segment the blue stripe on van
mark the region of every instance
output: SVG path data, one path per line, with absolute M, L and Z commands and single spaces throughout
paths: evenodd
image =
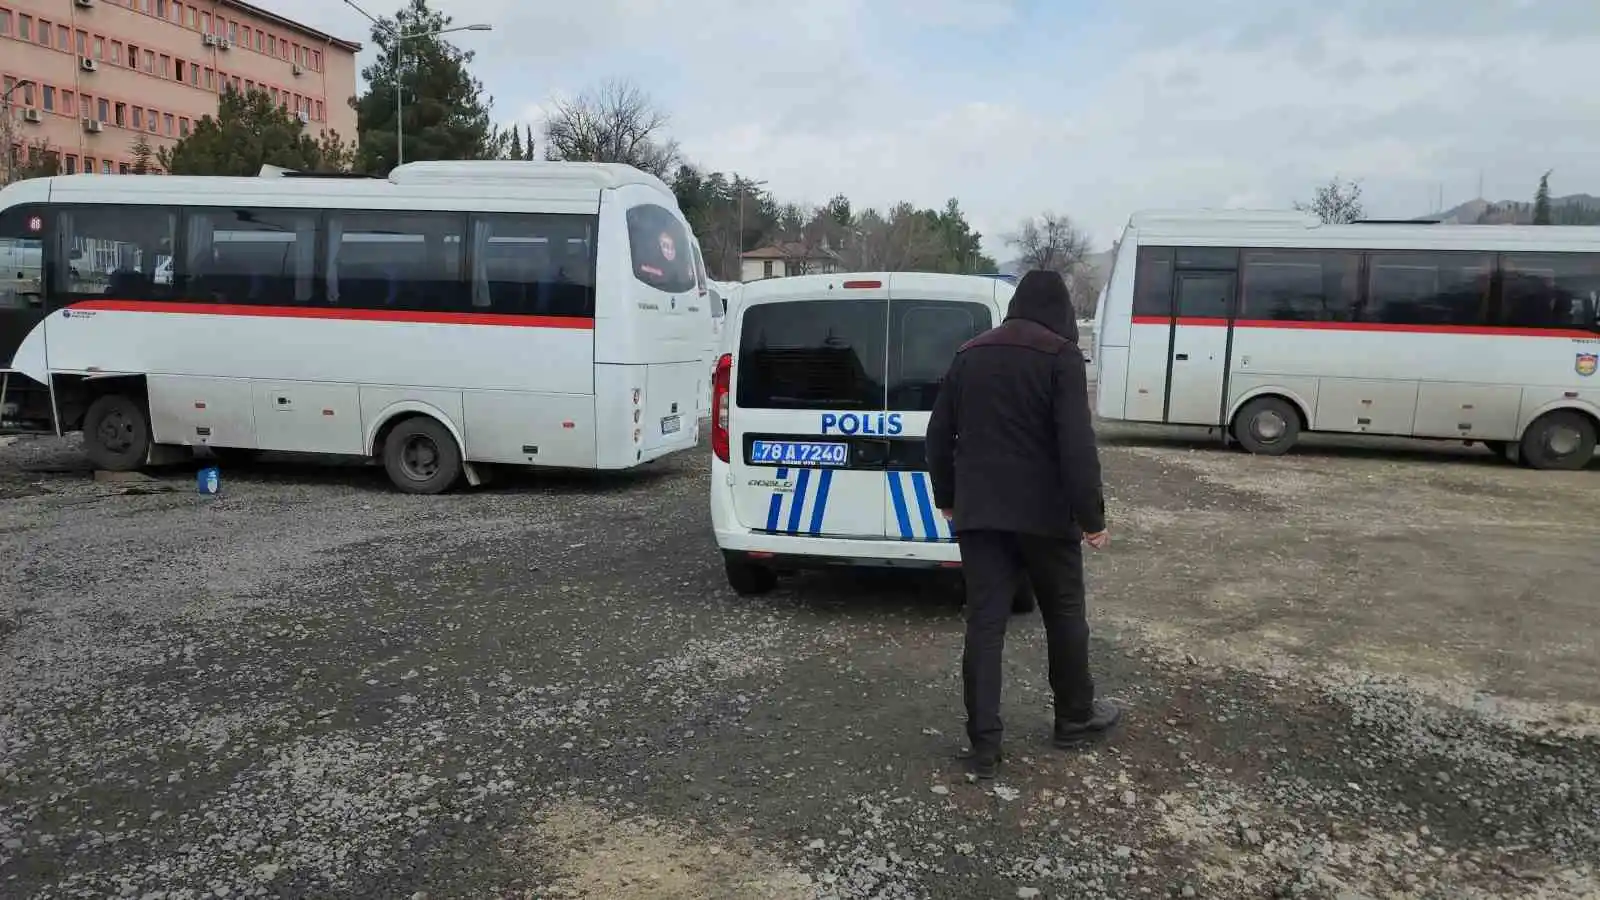
M 771 496 L 766 526 L 766 531 L 777 531 L 779 519 L 782 509 L 783 495 L 780 491 L 774 490 Z M 785 480 L 788 476 L 788 468 L 778 468 L 775 474 L 778 480 Z
M 799 529 L 804 505 L 808 488 L 810 469 L 803 468 L 799 470 L 795 494 L 790 509 L 786 529 L 787 533 L 796 533 Z
M 901 539 L 906 540 L 914 539 L 912 528 L 904 492 L 900 479 L 900 473 L 891 471 L 887 473 L 888 481 Z
M 821 474 L 809 527 L 809 533 L 814 536 L 821 532 L 824 521 L 825 511 L 828 500 L 832 477 L 834 473 L 832 469 L 823 469 Z
M 917 472 L 910 474 L 925 533 L 924 541 L 939 541 L 940 537 L 935 518 L 936 515 L 926 481 L 927 477 L 926 473 Z

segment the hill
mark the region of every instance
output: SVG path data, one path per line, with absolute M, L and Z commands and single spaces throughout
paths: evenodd
M 1452 224 L 1531 224 L 1533 220 L 1533 203 L 1523 201 L 1489 201 L 1480 198 L 1466 202 L 1450 209 L 1424 217 Z M 1586 193 L 1551 198 L 1551 217 L 1553 225 L 1600 225 L 1600 198 Z

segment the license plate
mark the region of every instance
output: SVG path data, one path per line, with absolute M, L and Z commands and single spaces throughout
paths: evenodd
M 661 421 L 661 428 L 662 434 L 672 434 L 678 432 L 681 427 L 681 416 L 673 416 L 663 417 Z
M 751 457 L 752 464 L 798 465 L 803 466 L 841 466 L 846 465 L 848 446 L 843 443 L 777 441 L 757 440 L 752 442 Z

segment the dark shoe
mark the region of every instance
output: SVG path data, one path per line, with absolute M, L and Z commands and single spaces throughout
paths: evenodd
M 1085 719 L 1056 718 L 1053 739 L 1056 746 L 1066 748 L 1074 747 L 1103 736 L 1121 722 L 1123 711 L 1118 705 L 1106 700 L 1094 700 L 1091 716 Z
M 966 763 L 969 771 L 979 779 L 988 780 L 996 777 L 998 767 L 1003 755 L 999 748 L 986 748 L 981 750 L 976 748 L 967 748 L 957 752 L 957 758 Z

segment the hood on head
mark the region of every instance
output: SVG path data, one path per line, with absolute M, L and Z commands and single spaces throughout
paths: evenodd
M 1079 337 L 1074 310 L 1066 282 L 1060 273 L 1050 270 L 1033 270 L 1026 273 L 1018 282 L 1007 312 L 1007 319 L 1024 319 L 1035 322 L 1076 343 Z

